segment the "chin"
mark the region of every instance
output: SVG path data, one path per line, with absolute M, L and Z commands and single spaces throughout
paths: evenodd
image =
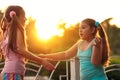
M 81 36 L 80 39 L 84 40 L 83 36 L 82 38 Z
M 81 38 L 82 40 L 86 40 L 86 38 L 82 37 Z

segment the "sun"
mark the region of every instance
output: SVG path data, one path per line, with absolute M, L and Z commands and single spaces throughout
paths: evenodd
M 57 24 L 58 24 L 56 19 L 53 18 L 51 19 L 46 18 L 48 19 L 45 18 L 41 19 L 42 18 L 37 18 L 36 16 L 36 26 L 35 24 L 37 31 L 37 35 L 40 39 L 45 40 L 47 40 L 56 35 L 59 36 L 63 36 L 64 30 L 60 29 L 57 28 Z
M 107 17 L 112 16 L 117 16 L 117 19 L 116 20 L 112 20 L 111 23 L 112 24 L 117 24 L 119 28 L 120 26 L 120 24 L 118 24 L 120 20 L 118 18 L 119 18 L 119 12 L 115 11 L 113 11 L 118 9 L 116 8 L 119 6 L 112 6 L 112 9 L 114 9 L 112 12 L 117 12 L 118 14 L 117 14 L 111 13 L 111 12 L 111 8 L 109 13 L 109 11 L 106 12 L 108 13 L 104 13 L 102 17 L 98 16 L 102 13 L 99 12 L 101 8 L 105 7 L 106 6 L 101 7 L 101 5 L 99 6 L 98 4 L 98 8 L 97 10 L 99 11 L 95 11 L 99 14 L 95 14 L 94 11 L 92 11 L 88 14 L 84 14 L 89 12 L 86 9 L 86 13 L 85 11 L 82 11 L 84 6 L 84 3 L 87 3 L 83 0 L 80 4 L 78 1 L 80 0 L 77 1 L 73 0 L 62 0 L 64 1 L 60 0 L 59 1 L 57 0 L 35 0 L 37 1 L 33 0 L 10 0 L 12 1 L 6 0 L 0 0 L 0 3 L 3 3 L 0 5 L 0 9 L 2 9 L 6 6 L 13 4 L 22 6 L 24 8 L 26 15 L 26 17 L 32 16 L 32 18 L 36 19 L 36 26 L 35 24 L 37 31 L 37 35 L 40 39 L 47 40 L 51 38 L 51 37 L 56 35 L 59 36 L 63 36 L 64 34 L 64 30 L 62 29 L 58 29 L 57 27 L 59 19 L 65 19 L 63 20 L 67 23 L 65 27 L 68 28 L 69 28 L 71 24 L 75 24 L 80 21 L 84 19 L 84 18 L 91 17 L 97 20 L 103 20 Z M 90 5 L 91 8 L 93 8 L 95 7 Z M 111 6 L 112 5 L 108 6 L 111 7 Z M 105 10 L 107 9 L 105 8 L 104 8 Z M 116 3 L 118 3 L 117 1 Z M 34 6 L 33 4 L 34 2 Z M 62 7 L 61 5 L 62 3 Z M 88 3 L 87 5 L 89 5 Z M 111 14 L 109 14 L 110 12 Z

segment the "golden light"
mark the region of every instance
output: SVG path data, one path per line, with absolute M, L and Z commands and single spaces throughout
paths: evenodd
M 51 38 L 51 37 L 56 35 L 60 36 L 64 36 L 63 35 L 64 30 L 60 29 L 57 28 L 57 20 L 53 18 L 52 20 L 43 18 L 44 19 L 38 18 L 36 16 L 36 25 L 38 36 L 39 38 L 43 40 L 47 40 Z
M 86 0 L 80 0 L 82 1 L 76 0 L 35 0 L 37 1 L 33 0 L 0 0 L 0 5 L 0 9 L 3 9 L 4 7 L 12 4 L 13 5 L 18 5 L 22 6 L 25 10 L 27 17 L 31 16 L 36 19 L 36 26 L 38 35 L 40 39 L 46 40 L 50 38 L 55 35 L 62 36 L 64 31 L 63 29 L 58 29 L 57 27 L 59 23 L 59 19 L 63 19 L 63 22 L 66 22 L 65 28 L 69 28 L 70 26 L 75 24 L 83 19 L 88 18 L 90 17 L 95 19 L 99 21 L 99 20 L 103 20 L 112 16 L 119 16 L 120 12 L 119 14 L 118 10 L 119 12 L 118 8 L 119 2 L 113 0 L 109 1 L 109 4 L 108 4 L 106 8 L 106 2 L 107 4 L 108 0 L 97 1 L 95 0 L 88 0 L 87 3 L 89 4 L 86 4 Z M 111 24 L 116 24 L 119 28 L 120 26 L 119 21 L 120 20 L 115 18 L 114 20 L 111 20 Z M 91 12 L 90 10 L 88 15 L 88 7 L 84 7 L 86 6 L 84 4 L 88 5 L 91 10 Z M 104 11 L 108 10 L 107 11 L 106 13 L 101 13 L 101 8 L 103 12 Z M 94 5 L 92 5 L 93 1 L 95 3 L 97 3 Z M 94 9 L 95 6 L 97 6 L 97 9 L 95 10 Z M 113 1 L 114 2 L 114 6 L 110 6 L 113 5 Z M 100 16 L 101 14 L 102 16 L 102 17 Z M 101 6 L 102 3 L 102 8 Z M 94 11 L 96 12 L 95 14 Z
M 120 28 L 120 18 L 113 18 L 110 22 L 111 25 L 115 25 Z

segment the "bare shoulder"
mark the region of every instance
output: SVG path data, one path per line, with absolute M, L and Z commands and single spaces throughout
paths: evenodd
M 83 40 L 82 41 L 81 39 L 77 41 L 78 44 L 82 42 Z
M 80 39 L 80 40 L 77 41 L 77 46 L 78 46 L 84 41 Z

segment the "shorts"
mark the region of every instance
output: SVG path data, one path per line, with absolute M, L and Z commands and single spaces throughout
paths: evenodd
M 23 80 L 23 75 L 20 75 L 16 73 L 5 73 L 1 74 L 1 76 L 2 80 Z

